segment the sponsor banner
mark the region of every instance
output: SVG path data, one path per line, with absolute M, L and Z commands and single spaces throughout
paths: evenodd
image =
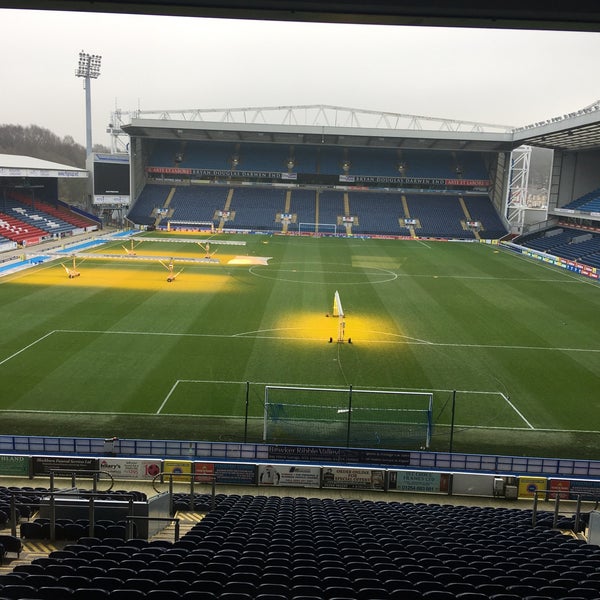
M 445 181 L 446 185 L 465 186 L 473 187 L 474 186 L 480 187 L 485 186 L 490 186 L 490 180 L 466 179 L 446 179 Z
M 242 485 L 256 485 L 257 481 L 256 472 L 256 466 L 252 464 L 238 463 L 205 463 L 195 462 L 194 467 L 195 481 L 203 483 L 212 483 L 214 477 L 217 484 Z
M 143 480 L 151 480 L 162 471 L 162 461 L 149 459 L 134 459 L 112 458 L 101 458 L 99 462 L 99 470 L 110 473 L 113 478 L 118 479 Z
M 593 481 L 571 480 L 570 485 L 570 499 L 575 500 L 579 497 L 583 500 L 588 501 L 598 501 L 600 498 L 600 481 Z
M 35 178 L 39 177 L 48 178 L 88 178 L 88 172 L 84 170 L 65 171 L 52 169 L 42 170 L 38 169 L 16 168 L 12 168 L 0 167 L 0 177 L 18 177 Z
M 258 486 L 281 486 L 294 487 L 319 488 L 321 471 L 320 467 L 301 466 L 289 465 L 260 465 L 258 469 Z
M 98 205 L 111 205 L 128 206 L 130 202 L 130 196 L 114 195 L 94 195 L 93 200 L 93 204 Z
M 398 471 L 394 470 L 388 472 L 388 490 L 392 491 L 396 491 L 420 493 L 448 493 L 449 489 L 449 475 L 445 473 L 422 472 L 408 471 Z
M 338 180 L 341 182 L 375 183 L 417 184 L 432 185 L 446 185 L 446 179 L 442 178 L 411 177 L 391 176 L 378 176 L 356 175 L 352 176 L 340 175 Z
M 119 163 L 124 164 L 129 164 L 129 158 L 128 154 L 107 154 L 95 153 L 94 156 L 94 161 L 101 162 Z
M 285 180 L 297 180 L 297 174 L 293 173 L 269 171 L 240 170 L 236 169 L 211 169 L 171 167 L 166 167 L 148 166 L 145 171 L 150 174 L 189 175 L 202 178 L 203 177 L 251 178 Z
M 385 471 L 382 469 L 369 469 L 337 468 L 327 467 L 322 469 L 321 480 L 321 487 L 326 488 L 361 489 L 365 490 L 384 490 Z
M 29 458 L 24 456 L 4 455 L 0 455 L 0 475 L 16 476 L 23 477 L 29 476 Z
M 487 188 L 490 184 L 490 180 L 470 179 L 452 179 L 429 177 L 383 176 L 353 175 L 342 175 L 338 177 L 339 183 L 391 183 L 398 184 L 452 186 Z
M 54 473 L 58 476 L 65 477 L 74 472 L 83 471 L 98 471 L 98 459 L 94 458 L 78 457 L 48 456 L 34 456 L 32 459 L 32 475 L 47 475 L 53 472 L 61 471 L 61 473 Z
M 188 174 L 188 175 L 192 173 L 192 169 L 187 168 L 173 167 L 155 167 L 149 166 L 145 169 L 147 173 L 172 174 Z
M 554 499 L 558 498 L 568 500 L 570 497 L 570 480 L 550 479 L 548 482 L 548 489 L 552 491 L 548 495 L 548 499 Z
M 166 475 L 164 478 L 165 482 L 171 480 L 170 474 L 172 474 L 173 481 L 177 481 L 190 482 L 190 477 L 186 475 L 192 473 L 192 462 L 183 460 L 165 460 L 163 463 L 163 471 Z
M 348 463 L 407 466 L 410 464 L 410 452 L 387 450 L 378 450 L 299 446 L 269 445 L 267 449 L 267 459 L 275 460 L 329 463 Z
M 533 498 L 537 492 L 545 491 L 547 486 L 547 478 L 543 477 L 519 477 L 518 486 L 518 498 Z M 544 500 L 545 498 L 545 494 L 539 494 L 539 499 Z

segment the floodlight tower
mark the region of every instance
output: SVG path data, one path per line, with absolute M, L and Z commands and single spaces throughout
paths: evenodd
M 92 134 L 91 111 L 91 79 L 96 79 L 100 76 L 101 55 L 91 55 L 82 51 L 79 54 L 78 68 L 75 76 L 84 78 L 84 88 L 86 92 L 86 156 L 90 157 L 92 150 Z

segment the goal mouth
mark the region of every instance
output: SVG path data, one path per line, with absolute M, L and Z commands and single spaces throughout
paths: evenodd
M 336 223 L 320 223 L 298 222 L 298 232 L 302 234 L 311 234 L 336 235 L 338 227 Z
M 265 386 L 263 441 L 271 443 L 345 447 L 402 448 L 429 448 L 433 425 L 432 414 L 433 394 L 428 392 L 409 392 L 389 390 L 368 390 L 348 388 L 328 388 L 285 386 Z

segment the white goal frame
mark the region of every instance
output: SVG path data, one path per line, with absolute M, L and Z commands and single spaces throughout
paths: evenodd
M 211 221 L 195 221 L 177 220 L 173 220 L 169 219 L 167 222 L 167 231 L 171 231 L 171 225 L 177 226 L 178 225 L 186 225 L 200 228 L 201 226 L 205 226 L 210 229 L 211 233 L 214 233 L 215 229 L 214 223 Z
M 304 232 L 315 233 L 315 234 L 327 232 L 337 235 L 337 223 L 322 223 L 298 222 L 298 232 L 300 233 Z M 321 228 L 326 228 L 326 231 L 325 231 Z
M 351 398 L 355 395 L 377 395 L 404 396 L 414 398 L 418 397 L 423 399 L 423 408 L 412 408 L 399 406 L 398 408 L 366 408 L 367 411 L 390 413 L 394 412 L 415 413 L 425 413 L 427 417 L 427 423 L 423 447 L 429 448 L 431 441 L 433 425 L 433 393 L 424 391 L 420 392 L 414 391 L 373 389 L 363 389 L 343 388 L 278 385 L 265 385 L 264 411 L 263 418 L 263 442 L 269 442 L 269 408 L 270 404 L 269 395 L 269 390 L 282 390 L 289 391 L 293 400 L 294 391 L 336 393 L 340 394 L 340 402 L 337 414 L 347 414 L 350 421 L 354 409 Z M 294 404 L 293 401 L 285 404 L 289 406 L 305 406 L 310 409 L 311 405 L 302 405 Z M 314 409 L 323 407 L 314 405 Z M 274 405 L 281 404 L 275 401 Z M 325 406 L 333 409 L 333 406 Z

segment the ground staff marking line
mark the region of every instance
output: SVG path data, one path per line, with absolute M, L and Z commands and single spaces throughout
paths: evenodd
M 306 341 L 323 341 L 323 338 L 294 337 L 290 336 L 282 337 L 259 335 L 251 335 L 256 332 L 245 332 L 234 334 L 213 334 L 191 333 L 157 332 L 97 330 L 85 330 L 59 329 L 52 331 L 1 361 L 1 365 L 44 339 L 50 335 L 56 333 L 127 335 L 181 337 L 213 338 L 230 339 L 259 339 L 285 341 L 301 340 Z M 459 348 L 515 350 L 558 352 L 600 353 L 600 349 L 588 348 L 550 347 L 489 344 L 467 344 L 444 342 L 401 340 L 390 341 L 378 339 L 376 340 L 359 340 L 364 344 L 399 344 Z M 396 334 L 381 332 L 371 332 L 399 337 L 403 337 Z
M 1 361 L 0 360 L 0 365 L 1 365 L 22 353 L 51 335 L 56 331 L 50 331 L 45 335 L 39 338 L 33 342 L 14 353 Z
M 177 380 L 173 385 L 163 401 L 158 409 L 155 414 L 160 414 L 163 408 L 168 401 L 171 396 L 174 392 L 180 380 Z
M 500 393 L 500 394 L 503 398 L 511 407 L 521 418 L 531 430 L 535 429 L 534 427 L 525 417 L 515 406 L 510 400 L 509 397 L 502 393 Z
M 156 413 L 140 412 L 125 412 L 87 411 L 83 413 L 80 411 L 59 411 L 37 410 L 25 409 L 21 410 L 11 409 L 0 409 L 0 414 L 16 413 L 39 414 L 89 415 L 110 416 L 118 415 L 129 416 L 158 416 Z M 229 419 L 242 419 L 243 417 L 239 415 L 207 415 L 187 413 L 162 413 L 160 416 L 191 418 L 205 417 Z M 485 426 L 477 425 L 467 425 L 455 424 L 455 428 L 470 429 L 520 431 L 532 431 L 528 428 L 522 427 Z M 589 430 L 542 428 L 532 430 L 538 433 L 598 434 L 599 432 L 595 430 Z M 250 419 L 263 421 L 264 417 L 259 417 L 249 416 Z M 451 427 L 447 424 L 436 424 L 436 427 Z

